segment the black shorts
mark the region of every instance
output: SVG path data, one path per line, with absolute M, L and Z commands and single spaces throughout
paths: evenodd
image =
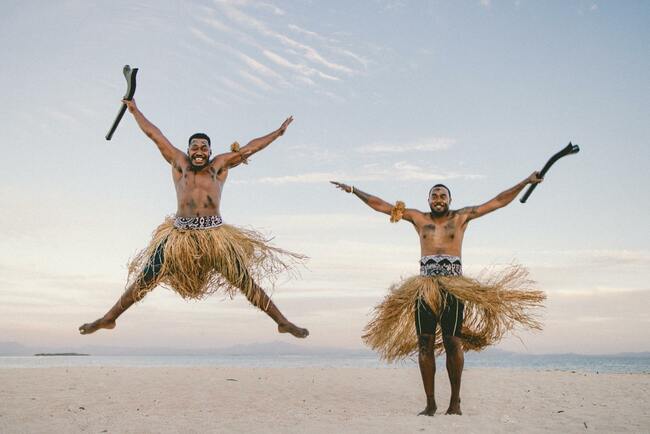
M 439 322 L 443 336 L 460 336 L 464 315 L 464 304 L 458 300 L 455 296 L 445 292 L 445 307 L 442 312 L 440 322 L 437 316 L 423 299 L 419 298 L 416 302 L 416 308 L 415 317 L 417 336 L 424 334 L 431 335 L 435 335 L 437 325 Z
M 166 241 L 162 241 L 158 246 L 150 258 L 149 258 L 140 278 L 141 282 L 145 284 L 148 284 L 157 277 L 162 267 L 164 260 L 164 250 Z

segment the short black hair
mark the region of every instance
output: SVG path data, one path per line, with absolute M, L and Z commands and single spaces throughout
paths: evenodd
M 450 190 L 446 185 L 442 184 L 436 184 L 431 188 L 429 192 L 429 196 L 431 196 L 431 191 L 432 193 L 433 189 L 440 187 L 444 188 L 447 190 L 449 197 L 450 201 L 451 199 L 451 194 Z
M 189 146 L 192 140 L 195 139 L 203 139 L 207 140 L 209 146 L 211 146 L 211 142 L 209 137 L 207 134 L 198 132 L 200 133 L 196 133 L 190 136 L 188 140 L 188 146 Z

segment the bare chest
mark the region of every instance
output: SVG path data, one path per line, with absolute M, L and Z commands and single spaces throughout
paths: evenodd
M 219 215 L 219 208 L 222 190 L 226 179 L 226 173 L 217 173 L 216 169 L 208 167 L 200 171 L 194 171 L 189 168 L 174 171 L 174 180 L 177 197 L 178 206 L 177 215 L 188 216 Z
M 444 246 L 461 243 L 464 231 L 464 228 L 456 222 L 456 219 L 450 219 L 443 222 L 436 222 L 432 221 L 424 223 L 418 228 L 421 244 L 425 246 L 435 247 Z
M 187 167 L 179 168 L 175 168 L 173 175 L 174 181 L 177 191 L 190 192 L 197 189 L 206 191 L 215 190 L 221 190 L 226 178 L 225 174 L 220 174 L 214 167 L 207 167 L 199 171 L 192 170 L 189 164 Z

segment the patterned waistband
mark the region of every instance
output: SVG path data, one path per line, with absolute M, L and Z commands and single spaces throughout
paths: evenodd
M 427 256 L 423 256 L 420 261 L 420 276 L 458 276 L 462 275 L 462 269 L 461 258 L 457 256 L 445 255 L 429 255 Z
M 219 216 L 205 216 L 201 217 L 176 217 L 174 221 L 174 227 L 178 229 L 207 229 L 219 227 L 223 224 L 222 218 Z

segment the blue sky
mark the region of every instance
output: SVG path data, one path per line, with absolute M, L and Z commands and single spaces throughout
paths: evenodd
M 645 225 L 650 208 L 646 186 L 649 138 L 650 5 L 646 2 L 581 1 L 349 2 L 204 0 L 183 2 L 2 2 L 0 18 L 0 48 L 8 55 L 0 71 L 6 104 L 0 122 L 2 133 L 0 243 L 0 340 L 35 344 L 165 345 L 203 347 L 279 339 L 271 322 L 240 299 L 230 302 L 216 297 L 200 303 L 188 303 L 162 289 L 125 314 L 114 331 L 80 338 L 75 327 L 102 314 L 123 290 L 127 260 L 147 243 L 150 233 L 176 205 L 169 167 L 128 114 L 109 143 L 104 140 L 126 87 L 120 69 L 127 63 L 140 68 L 136 99 L 142 111 L 182 150 L 193 131 L 204 131 L 212 137 L 214 152 L 225 151 L 234 139 L 242 143 L 275 129 L 290 114 L 296 118 L 285 136 L 230 175 L 221 207 L 226 222 L 265 230 L 279 246 L 307 253 L 312 258 L 299 279 L 280 283 L 273 296 L 288 317 L 311 329 L 312 335 L 303 345 L 362 346 L 359 336 L 373 305 L 380 301 L 391 283 L 416 272 L 419 249 L 416 235 L 408 223 L 393 225 L 351 196 L 338 192 L 326 182 L 331 179 L 347 182 L 390 201 L 403 200 L 408 206 L 426 209 L 426 195 L 432 183 L 443 182 L 451 187 L 456 207 L 480 204 L 527 176 L 570 140 L 581 145 L 581 153 L 559 162 L 526 205 L 516 203 L 472 223 L 465 238 L 463 261 L 468 275 L 515 261 L 526 265 L 549 297 L 544 332 L 506 339 L 501 348 L 529 352 L 572 351 L 584 352 L 649 351 L 650 237 Z

